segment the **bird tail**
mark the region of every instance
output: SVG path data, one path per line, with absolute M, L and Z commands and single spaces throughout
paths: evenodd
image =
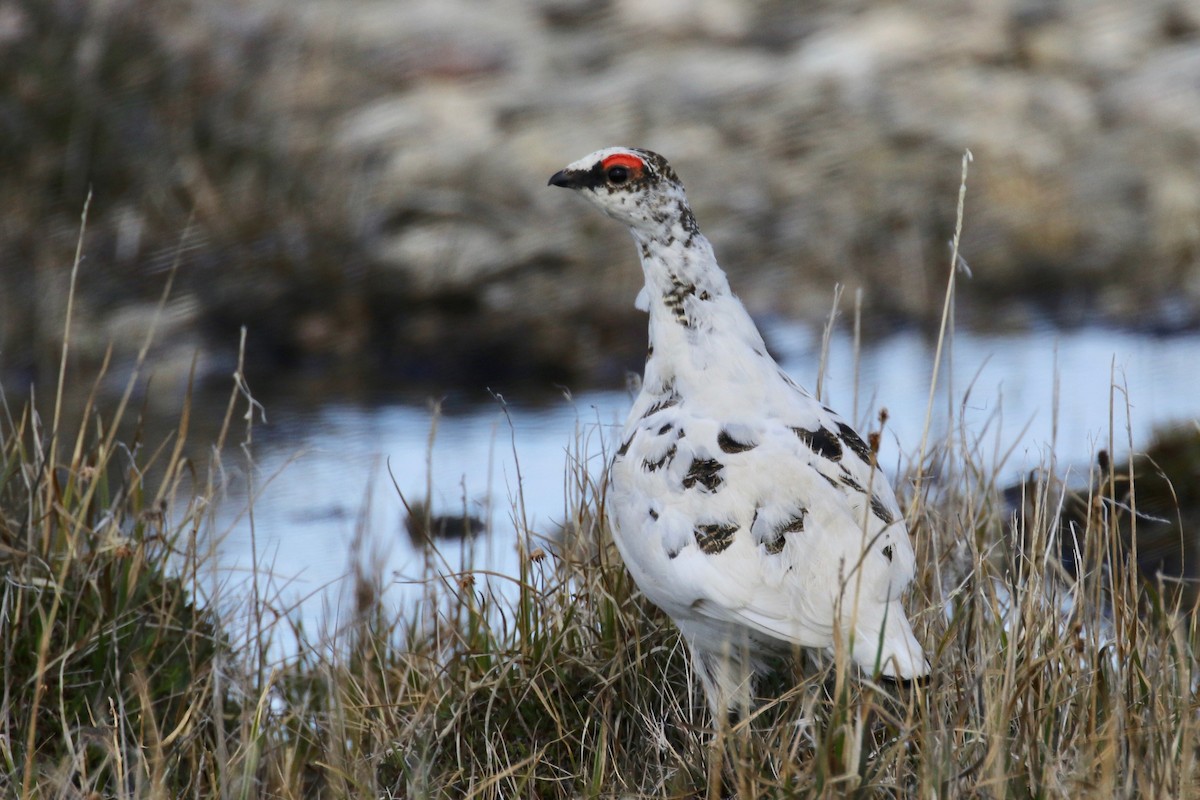
M 912 680 L 929 675 L 930 667 L 922 647 L 915 637 L 912 627 L 899 600 L 893 600 L 872 609 L 872 614 L 861 608 L 857 622 L 852 655 L 857 664 L 869 673 L 902 680 Z

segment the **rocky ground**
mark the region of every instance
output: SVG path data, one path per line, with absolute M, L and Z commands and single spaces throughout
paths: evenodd
M 0 363 L 9 382 L 52 375 L 81 210 L 91 187 L 76 331 L 76 353 L 97 361 L 111 340 L 119 362 L 133 355 L 172 264 L 180 265 L 156 353 L 167 380 L 182 380 L 197 352 L 201 372 L 228 373 L 241 324 L 247 326 L 251 367 L 449 385 L 522 381 L 614 384 L 639 361 L 645 332 L 631 302 L 640 282 L 634 252 L 619 227 L 544 186 L 550 173 L 587 152 L 612 143 L 649 147 L 671 158 L 736 288 L 756 313 L 785 313 L 818 322 L 828 310 L 835 281 L 862 292 L 872 328 L 927 324 L 940 312 L 963 152 L 973 152 L 962 251 L 974 276 L 961 284 L 960 324 L 1010 327 L 1046 317 L 1062 324 L 1097 322 L 1171 330 L 1200 324 L 1200 3 L 1183 0 L 917 0 L 910 3 L 671 0 L 650 4 L 629 0 L 264 0 L 156 4 L 148 0 L 9 0 L 0 9 Z

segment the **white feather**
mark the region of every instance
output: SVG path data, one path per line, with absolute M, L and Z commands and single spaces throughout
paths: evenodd
M 650 302 L 649 295 L 647 288 L 643 287 L 636 296 L 634 305 L 636 310 L 647 312 L 649 311 Z

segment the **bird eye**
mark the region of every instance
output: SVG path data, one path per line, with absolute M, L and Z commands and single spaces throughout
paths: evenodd
M 621 184 L 627 181 L 630 176 L 630 172 L 628 168 L 624 166 L 617 165 L 610 167 L 607 171 L 607 177 L 610 183 L 617 184 Z

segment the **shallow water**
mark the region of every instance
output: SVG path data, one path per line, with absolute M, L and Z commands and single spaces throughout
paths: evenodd
M 403 528 L 405 510 L 399 492 L 410 501 L 422 500 L 429 489 L 434 513 L 470 513 L 484 519 L 492 530 L 468 551 L 458 541 L 439 544 L 444 572 L 451 572 L 468 556 L 476 567 L 513 575 L 516 569 L 514 507 L 523 506 L 531 530 L 549 536 L 568 515 L 564 478 L 570 459 L 583 452 L 591 475 L 598 475 L 631 399 L 626 391 L 586 392 L 536 407 L 491 403 L 438 415 L 430 405 L 330 403 L 316 410 L 267 408 L 269 425 L 257 429 L 251 482 L 233 490 L 220 510 L 220 567 L 225 574 L 242 575 L 255 562 L 270 571 L 285 606 L 296 602 L 307 631 L 335 624 L 347 600 L 343 580 L 357 557 L 383 565 L 390 600 L 401 604 L 418 599 L 427 553 L 412 546 Z M 948 345 L 933 406 L 930 442 L 944 443 L 951 425 L 958 446 L 967 441 L 977 460 L 1007 482 L 1050 459 L 1085 470 L 1099 447 L 1123 456 L 1130 440 L 1143 447 L 1155 426 L 1200 418 L 1200 336 L 1164 337 L 1087 328 L 1002 335 L 960 334 Z M 933 360 L 933 344 L 915 334 L 901 334 L 862 348 L 856 381 L 852 337 L 839 332 L 832 337 L 822 389 L 825 401 L 866 428 L 882 406 L 890 412 L 881 452 L 881 465 L 891 474 L 921 447 Z M 821 334 L 788 323 L 766 322 L 763 333 L 788 373 L 813 391 L 820 364 Z M 249 489 L 254 488 L 253 526 L 246 512 Z M 1117 444 L 1109 445 L 1110 416 Z M 350 543 L 361 533 L 357 556 Z

